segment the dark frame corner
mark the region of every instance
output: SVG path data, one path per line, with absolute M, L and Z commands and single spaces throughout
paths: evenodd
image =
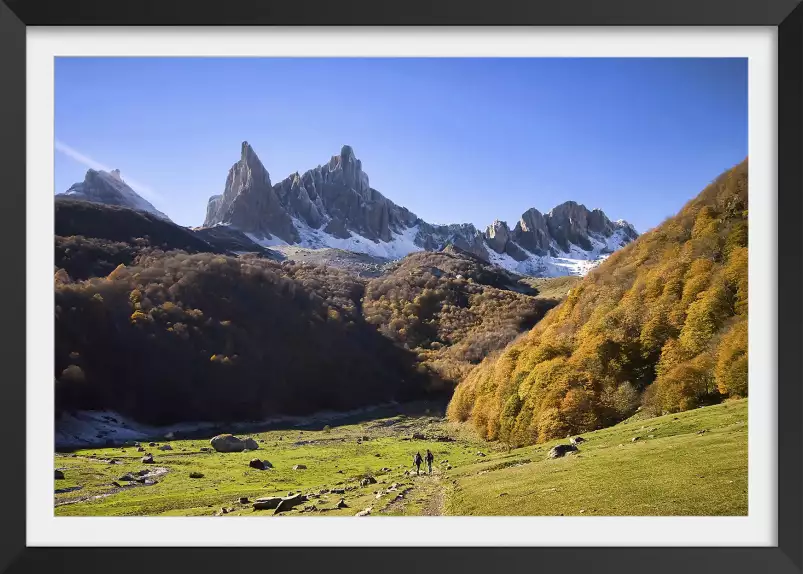
M 144 565 L 151 571 L 221 571 L 279 565 L 308 570 L 348 564 L 348 570 L 373 570 L 381 560 L 383 572 L 409 571 L 426 562 L 443 570 L 488 571 L 501 564 L 513 569 L 554 567 L 565 572 L 585 572 L 593 560 L 593 571 L 641 571 L 646 565 L 654 574 L 685 572 L 803 572 L 803 428 L 801 424 L 803 323 L 803 266 L 801 220 L 803 213 L 803 5 L 800 0 L 676 0 L 672 3 L 624 0 L 557 2 L 522 2 L 518 0 L 410 0 L 405 3 L 382 3 L 375 0 L 268 2 L 256 0 L 229 0 L 225 4 L 184 0 L 141 0 L 135 3 L 83 0 L 0 0 L 0 68 L 4 87 L 0 92 L 0 164 L 3 177 L 3 224 L 0 228 L 3 245 L 18 244 L 25 235 L 26 173 L 26 26 L 43 25 L 489 25 L 631 25 L 778 26 L 778 226 L 779 350 L 779 501 L 778 548 L 451 548 L 405 549 L 401 548 L 263 549 L 208 548 L 204 549 L 27 548 L 25 534 L 25 496 L 5 496 L 0 520 L 6 527 L 0 545 L 0 572 L 17 573 L 67 568 L 82 572 L 139 572 Z M 4 252 L 4 281 L 0 282 L 4 311 L 0 352 L 5 370 L 0 427 L 3 436 L 17 436 L 25 426 L 25 281 L 25 251 L 21 249 Z M 0 492 L 25 493 L 25 473 L 1 472 Z M 13 439 L 4 449 L 4 460 L 26 461 L 25 443 Z

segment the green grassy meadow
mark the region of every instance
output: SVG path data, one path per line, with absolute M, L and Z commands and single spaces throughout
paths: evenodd
M 370 508 L 370 516 L 439 515 L 747 515 L 747 400 L 738 400 L 673 415 L 626 421 L 615 426 L 583 435 L 586 440 L 577 452 L 555 460 L 547 459 L 549 448 L 566 440 L 508 451 L 503 445 L 476 440 L 467 428 L 446 422 L 440 415 L 401 415 L 319 430 L 286 429 L 250 434 L 259 442 L 259 450 L 239 453 L 202 452 L 209 440 L 179 440 L 142 444 L 154 457 L 154 464 L 143 464 L 136 447 L 87 449 L 55 454 L 55 468 L 63 471 L 65 479 L 55 481 L 54 509 L 56 516 L 232 516 L 273 517 L 273 510 L 255 511 L 250 503 L 256 498 L 303 492 L 310 500 L 281 515 L 352 515 Z M 413 453 L 430 448 L 435 456 L 433 475 L 410 476 Z M 131 486 L 120 477 L 146 469 L 152 472 L 155 484 Z M 268 460 L 274 468 L 260 471 L 249 467 L 250 459 Z M 375 476 L 375 483 L 360 487 L 361 478 Z M 436 441 L 437 436 L 450 436 L 453 442 Z M 157 450 L 161 444 L 170 444 L 172 451 Z M 412 439 L 413 433 L 423 433 L 427 439 Z M 203 474 L 203 478 L 189 478 L 192 471 Z M 293 470 L 294 465 L 306 465 L 306 469 Z M 337 507 L 342 497 L 347 507 Z

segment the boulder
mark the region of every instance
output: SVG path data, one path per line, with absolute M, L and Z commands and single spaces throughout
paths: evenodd
M 295 470 L 303 470 L 307 469 L 307 466 L 303 464 L 297 464 L 292 467 L 294 471 Z
M 151 454 L 148 454 L 140 459 L 143 464 L 153 464 L 154 462 L 153 456 Z
M 294 507 L 302 503 L 307 501 L 307 497 L 300 493 L 295 495 L 282 498 L 279 504 L 274 511 L 274 514 L 276 514 L 290 510 Z
M 571 444 L 561 444 L 557 445 L 550 450 L 548 454 L 548 458 L 553 459 L 562 457 L 569 452 L 578 451 L 577 447 Z
M 257 442 L 253 438 L 249 437 L 244 440 L 245 449 L 251 450 L 255 450 L 259 449 L 259 446 Z
M 258 459 L 252 459 L 249 463 L 249 467 L 260 470 L 265 470 L 265 466 L 262 460 Z
M 359 517 L 362 516 L 367 516 L 371 514 L 372 509 L 370 506 L 362 511 L 358 512 L 355 516 Z
M 203 478 L 204 475 L 202 473 L 195 471 L 191 472 L 190 471 L 189 478 L 197 479 L 198 478 Z
M 341 498 L 337 504 L 337 508 L 348 508 L 348 506 L 345 501 L 344 498 Z
M 161 446 L 160 447 L 159 445 L 158 450 L 165 451 L 169 451 L 173 450 L 172 446 L 171 446 L 167 444 Z
M 360 485 L 364 487 L 369 485 L 372 484 L 376 484 L 377 482 L 376 478 L 372 476 L 366 476 L 360 481 Z
M 242 452 L 245 448 L 245 441 L 242 440 L 230 434 L 223 434 L 213 437 L 210 441 L 211 446 L 218 452 L 222 452 L 226 453 L 231 452 Z
M 483 457 L 487 456 L 486 455 L 486 454 L 480 451 L 479 450 L 476 454 L 476 456 Z
M 276 509 L 279 505 L 282 500 L 282 497 L 263 497 L 261 498 L 257 498 L 252 505 L 254 510 L 263 510 Z
M 145 452 L 146 449 L 143 447 L 141 446 L 137 448 L 137 451 L 140 452 Z
M 249 502 L 249 501 L 248 497 L 240 497 L 239 499 L 239 503 L 242 504 L 248 504 Z
M 64 473 L 60 470 L 55 470 L 54 475 L 54 479 L 61 480 L 59 479 L 64 479 Z
M 153 447 L 157 445 L 158 444 L 154 442 L 150 442 L 148 446 L 149 446 Z
M 581 437 L 573 437 L 569 439 L 571 444 L 576 446 L 577 445 L 582 443 L 585 442 L 585 439 Z
M 631 442 L 635 443 L 636 442 L 642 439 L 641 438 L 641 437 L 636 436 L 631 439 Z

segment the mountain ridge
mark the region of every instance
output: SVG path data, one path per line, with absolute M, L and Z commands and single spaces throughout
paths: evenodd
M 534 208 L 526 209 L 512 231 L 506 222 L 496 220 L 482 232 L 470 223 L 439 225 L 428 223 L 406 208 L 398 205 L 370 186 L 370 181 L 352 147 L 346 145 L 326 163 L 303 173 L 295 172 L 277 184 L 271 184 L 269 172 L 246 140 L 241 145 L 241 158 L 230 169 L 223 193 L 209 197 L 204 227 L 229 225 L 244 232 L 256 242 L 268 246 L 288 244 L 309 247 L 333 247 L 395 259 L 416 251 L 438 251 L 451 244 L 510 271 L 531 275 L 551 275 L 583 274 L 610 253 L 639 236 L 635 228 L 624 220 L 611 221 L 600 208 L 591 210 L 573 201 L 564 202 L 544 214 Z

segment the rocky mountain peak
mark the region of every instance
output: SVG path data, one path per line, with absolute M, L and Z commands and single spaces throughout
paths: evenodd
M 345 145 L 325 163 L 305 172 L 294 172 L 277 184 L 271 184 L 269 174 L 251 146 L 243 141 L 240 160 L 231 168 L 223 193 L 209 198 L 205 227 L 223 223 L 248 234 L 266 246 L 283 242 L 311 247 L 332 247 L 394 258 L 421 249 L 435 251 L 451 244 L 487 261 L 492 261 L 509 269 L 528 274 L 573 273 L 594 264 L 586 263 L 564 271 L 565 263 L 550 264 L 551 258 L 591 261 L 637 236 L 630 226 L 611 222 L 601 210 L 590 210 L 574 201 L 566 201 L 545 215 L 533 207 L 524 212 L 512 231 L 505 221 L 496 220 L 482 232 L 470 224 L 432 225 L 420 219 L 408 210 L 394 203 L 370 186 L 369 179 L 351 145 Z
M 495 220 L 491 225 L 487 227 L 485 234 L 486 241 L 491 248 L 498 253 L 503 253 L 506 245 L 510 238 L 510 231 L 506 222 L 498 220 Z
M 66 191 L 60 195 L 97 203 L 120 206 L 151 213 L 162 219 L 169 221 L 168 217 L 157 209 L 122 180 L 119 168 L 109 172 L 101 170 L 88 169 L 83 181 L 75 183 Z

